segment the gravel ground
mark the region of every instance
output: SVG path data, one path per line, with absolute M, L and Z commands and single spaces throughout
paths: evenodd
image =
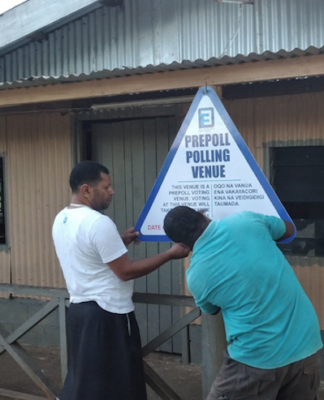
M 201 377 L 200 365 L 181 365 L 181 357 L 163 353 L 153 353 L 144 359 L 169 385 L 180 397 L 183 400 L 202 400 Z M 9 355 L 5 353 L 0 358 L 0 388 L 22 393 L 28 393 L 30 396 L 5 397 L 0 394 L 0 400 L 39 400 L 44 397 L 41 391 L 12 359 Z M 60 357 L 58 349 L 49 348 L 31 347 L 29 346 L 24 348 L 37 362 L 46 375 L 59 387 L 61 387 L 60 374 Z M 160 397 L 156 394 L 148 387 L 148 400 L 160 400 Z M 318 400 L 324 400 L 324 382 L 321 382 L 321 388 L 318 396 Z
M 169 385 L 180 397 L 183 400 L 201 400 L 202 396 L 200 369 L 200 365 L 181 365 L 181 357 L 163 353 L 153 353 L 144 359 Z M 16 396 L 15 400 L 36 400 L 35 396 L 39 397 L 44 397 L 41 391 L 12 359 L 9 355 L 5 353 L 0 358 L 0 388 L 12 391 L 26 393 L 33 395 L 29 398 Z M 49 348 L 31 347 L 29 346 L 24 348 L 37 362 L 46 375 L 59 387 L 61 387 L 60 376 L 60 357 L 58 349 Z M 148 400 L 160 400 L 160 397 L 148 387 Z M 10 398 L 0 395 L 0 400 L 7 400 Z

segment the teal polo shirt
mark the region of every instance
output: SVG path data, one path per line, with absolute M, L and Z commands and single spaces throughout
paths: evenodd
M 225 325 L 229 354 L 235 360 L 256 368 L 271 369 L 284 366 L 312 355 L 322 347 L 319 323 L 314 309 L 293 271 L 274 241 L 285 234 L 285 223 L 279 218 L 248 212 L 241 212 L 219 220 L 212 221 L 194 245 L 190 266 L 186 274 L 188 287 L 198 305 L 204 313 L 214 314 L 217 306 L 221 307 Z

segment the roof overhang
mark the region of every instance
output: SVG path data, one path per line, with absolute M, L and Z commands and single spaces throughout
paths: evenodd
M 66 1 L 58 0 L 28 0 L 28 1 L 8 11 L 0 16 L 0 24 L 1 32 L 6 32 L 6 35 L 0 35 L 0 55 L 4 54 L 37 38 L 37 34 L 58 28 L 58 27 L 82 16 L 104 5 L 113 6 L 117 6 L 122 4 L 123 0 L 70 0 Z
M 79 82 L 110 78 L 117 78 L 142 75 L 191 69 L 237 65 L 241 65 L 246 64 L 248 69 L 255 69 L 251 66 L 256 62 L 282 60 L 304 59 L 307 57 L 324 54 L 324 48 L 309 47 L 307 50 L 296 49 L 290 52 L 282 50 L 277 53 L 267 52 L 260 54 L 252 53 L 246 56 L 240 54 L 235 57 L 225 56 L 221 58 L 211 58 L 208 60 L 199 59 L 194 61 L 186 60 L 179 62 L 175 61 L 169 64 L 165 64 L 140 66 L 136 68 L 125 67 L 121 68 L 116 68 L 112 70 L 107 70 L 94 71 L 88 74 L 84 73 L 56 76 L 32 76 L 11 82 L 0 82 L 0 91 L 10 89 L 35 87 L 36 86 L 44 86 L 57 84 Z M 290 62 L 295 63 L 295 61 Z
M 85 76 L 83 82 L 81 75 L 76 82 L 66 81 L 57 81 L 55 85 L 51 80 L 48 85 L 42 80 L 37 87 L 21 87 L 0 91 L 0 108 L 20 105 L 59 101 L 121 95 L 132 93 L 140 93 L 156 91 L 192 88 L 207 85 L 212 86 L 225 85 L 248 82 L 256 82 L 299 77 L 324 76 L 324 54 L 310 56 L 273 60 L 199 68 L 191 68 L 184 70 L 178 70 L 161 72 L 136 74 L 105 79 L 102 75 L 99 80 L 98 75 L 94 77 Z

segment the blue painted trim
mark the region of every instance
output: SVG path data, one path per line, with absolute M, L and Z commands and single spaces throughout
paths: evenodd
M 152 190 L 135 226 L 135 230 L 140 232 L 145 219 L 148 214 L 160 188 L 174 158 L 182 140 L 200 103 L 203 96 L 207 95 L 214 105 L 216 109 L 232 136 L 265 192 L 282 219 L 290 222 L 294 225 L 293 222 L 269 183 L 237 129 L 222 103 L 213 89 L 209 87 L 201 87 L 198 91 L 183 122 L 170 150 L 162 167 L 155 184 Z M 171 240 L 165 235 L 141 235 L 138 240 L 150 242 L 170 242 Z M 294 227 L 294 233 L 292 237 L 279 242 L 280 243 L 286 243 L 292 241 L 296 234 L 296 228 Z

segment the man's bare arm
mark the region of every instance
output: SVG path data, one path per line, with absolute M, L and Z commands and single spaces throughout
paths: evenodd
M 189 253 L 189 249 L 184 246 L 180 244 L 174 244 L 171 248 L 164 252 L 148 258 L 135 261 L 131 261 L 126 254 L 111 262 L 107 264 L 112 270 L 121 280 L 126 281 L 140 277 L 146 275 L 151 272 L 155 270 L 165 263 L 173 259 L 179 259 L 187 257 Z

